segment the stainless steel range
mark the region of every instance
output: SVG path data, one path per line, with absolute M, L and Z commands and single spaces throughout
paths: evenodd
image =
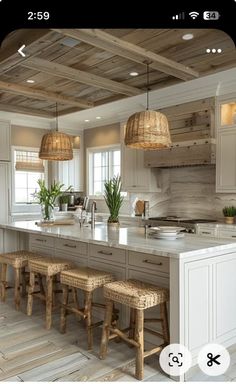
M 151 226 L 156 226 L 160 225 L 162 226 L 167 225 L 171 225 L 184 227 L 186 228 L 186 232 L 191 233 L 196 233 L 196 224 L 216 222 L 216 220 L 210 219 L 193 219 L 181 217 L 173 216 L 167 216 L 165 217 L 150 217 L 149 219 L 145 220 L 145 223 Z

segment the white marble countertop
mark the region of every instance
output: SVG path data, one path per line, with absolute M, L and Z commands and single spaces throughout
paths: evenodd
M 170 240 L 155 239 L 145 235 L 144 228 L 138 227 L 121 227 L 119 230 L 109 229 L 106 224 L 96 224 L 94 231 L 89 227 L 81 227 L 77 224 L 73 225 L 62 225 L 46 227 L 37 226 L 34 221 L 20 221 L 9 224 L 1 224 L 0 227 L 12 230 L 16 230 L 21 232 L 36 233 L 43 235 L 97 244 L 126 249 L 149 254 L 155 254 L 160 256 L 177 258 L 204 257 L 209 257 L 225 253 L 236 252 L 236 242 L 231 240 L 210 238 L 194 235 L 187 234 L 182 238 L 170 241 Z

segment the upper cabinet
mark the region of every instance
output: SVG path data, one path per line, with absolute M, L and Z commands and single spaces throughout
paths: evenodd
M 229 97 L 225 98 L 218 98 L 217 103 L 217 140 L 216 163 L 216 192 L 232 193 L 236 193 L 236 94 L 234 94 Z
M 11 126 L 9 121 L 1 120 L 0 121 L 0 160 L 3 161 L 10 161 L 11 159 L 11 153 L 10 149 L 11 143 Z
M 121 172 L 122 186 L 124 191 L 131 192 L 157 192 L 161 190 L 158 184 L 158 179 L 156 171 L 154 169 L 146 168 L 144 165 L 144 150 L 136 149 L 132 149 L 125 146 L 124 142 L 125 124 L 121 124 Z

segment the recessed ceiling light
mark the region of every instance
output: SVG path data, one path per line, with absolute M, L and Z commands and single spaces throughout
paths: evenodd
M 129 75 L 134 77 L 139 75 L 139 73 L 134 71 L 132 72 L 130 72 Z
M 35 80 L 29 79 L 25 80 L 28 81 L 26 82 L 32 84 L 35 83 Z
M 87 122 L 91 121 L 88 119 L 83 120 L 86 122 Z
M 188 34 L 184 34 L 182 37 L 183 40 L 189 40 L 193 39 L 194 35 L 190 33 Z
M 102 118 L 99 116 L 97 116 L 96 119 L 98 119 L 98 120 Z

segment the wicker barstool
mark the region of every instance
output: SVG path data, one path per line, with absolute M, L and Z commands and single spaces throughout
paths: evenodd
M 167 308 L 166 304 L 169 298 L 169 293 L 167 289 L 161 288 L 155 285 L 131 279 L 126 281 L 120 281 L 109 283 L 104 286 L 104 296 L 106 299 L 106 310 L 101 343 L 100 356 L 101 360 L 105 358 L 107 353 L 108 341 L 117 337 L 136 347 L 136 360 L 135 377 L 139 380 L 143 380 L 143 374 L 144 358 L 159 352 L 169 343 L 169 334 Z M 112 310 L 114 302 L 120 303 L 130 307 L 130 326 L 124 330 L 112 327 L 111 322 Z M 163 339 L 164 343 L 148 351 L 144 351 L 144 330 Z M 159 305 L 160 305 L 160 319 L 144 319 L 144 309 Z M 162 330 L 162 334 L 158 332 L 144 328 L 144 322 L 153 322 L 157 321 L 161 322 Z M 129 331 L 128 335 L 125 334 Z
M 42 300 L 46 302 L 46 329 L 51 329 L 52 319 L 53 293 L 53 283 L 57 275 L 62 271 L 68 269 L 72 267 L 72 263 L 68 261 L 61 259 L 53 257 L 49 257 L 45 256 L 37 259 L 30 259 L 28 265 L 30 273 L 30 279 L 28 293 L 27 311 L 27 315 L 32 316 L 33 300 L 33 296 L 37 297 Z M 44 293 L 44 289 L 42 284 L 40 288 L 40 292 L 34 292 L 35 286 L 35 278 L 38 274 L 46 277 L 46 293 Z
M 3 302 L 6 300 L 6 289 L 8 284 L 7 281 L 7 270 L 10 265 L 14 270 L 14 295 L 15 307 L 18 311 L 20 308 L 21 294 L 20 289 L 22 285 L 22 296 L 26 295 L 26 288 L 25 269 L 28 265 L 29 260 L 34 259 L 40 257 L 38 254 L 34 253 L 24 250 L 14 251 L 6 253 L 0 254 L 1 275 L 0 286 L 0 297 Z
M 66 330 L 66 319 L 67 311 L 70 311 L 76 314 L 81 316 L 86 322 L 87 333 L 88 343 L 88 348 L 90 351 L 93 347 L 93 328 L 97 327 L 103 323 L 102 321 L 92 324 L 92 307 L 106 308 L 103 304 L 95 303 L 92 302 L 93 292 L 107 283 L 114 281 L 114 277 L 110 273 L 101 271 L 87 267 L 79 267 L 68 270 L 61 272 L 60 276 L 60 280 L 62 284 L 63 294 L 62 306 L 61 311 L 61 331 L 63 334 Z M 79 308 L 78 302 L 75 299 L 76 306 L 70 305 L 68 303 L 68 298 L 69 288 L 75 288 L 81 290 L 84 294 L 84 308 Z M 113 316 L 116 316 L 115 311 Z

